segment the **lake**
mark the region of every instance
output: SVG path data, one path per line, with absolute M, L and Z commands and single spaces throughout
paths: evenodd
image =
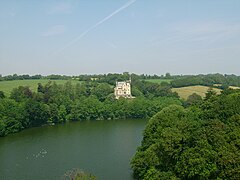
M 18 133 L 10 135 L 6 137 L 0 138 L 0 179 L 9 180 L 7 179 L 30 180 L 42 179 L 47 180 L 61 179 L 66 171 L 75 168 L 79 168 L 96 176 L 100 180 L 132 180 L 132 172 L 130 166 L 130 161 L 142 139 L 142 133 L 148 120 L 114 120 L 106 121 L 95 121 L 75 122 L 52 126 L 48 126 L 28 129 Z

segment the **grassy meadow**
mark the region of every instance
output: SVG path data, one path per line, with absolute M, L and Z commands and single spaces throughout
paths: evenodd
M 233 86 L 229 86 L 230 89 L 235 89 L 233 90 L 240 89 L 240 87 Z
M 195 93 L 199 95 L 203 98 L 205 97 L 205 93 L 208 91 L 209 87 L 205 86 L 198 85 L 196 86 L 192 86 L 177 88 L 172 88 L 173 93 L 174 92 L 177 92 L 179 94 L 180 98 L 184 99 L 185 100 L 189 97 L 187 96 L 193 95 L 191 94 Z M 215 88 L 212 89 L 218 93 L 216 94 L 220 94 L 222 90 Z
M 48 83 L 49 81 L 56 82 L 58 84 L 63 84 L 67 82 L 69 80 L 54 80 L 42 79 L 38 79 L 36 80 L 20 80 L 4 81 L 0 81 L 0 91 L 3 91 L 6 96 L 9 96 L 11 92 L 13 89 L 18 87 L 19 86 L 28 86 L 33 91 L 37 91 L 38 82 L 44 85 Z M 75 84 L 81 81 L 72 80 L 71 82 L 74 84 Z

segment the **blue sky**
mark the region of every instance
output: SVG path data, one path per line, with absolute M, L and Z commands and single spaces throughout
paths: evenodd
M 164 74 L 168 72 L 175 74 L 223 73 L 240 75 L 240 0 L 234 0 L 140 0 L 67 0 L 63 1 L 55 0 L 34 1 L 30 0 L 0 0 L 0 74 L 60 74 L 74 75 L 83 74 L 94 74 L 126 71 L 140 74 L 144 73 L 151 74 Z

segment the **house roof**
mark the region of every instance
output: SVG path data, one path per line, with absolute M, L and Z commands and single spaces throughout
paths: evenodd
M 117 86 L 122 86 L 126 84 L 126 82 L 117 82 Z

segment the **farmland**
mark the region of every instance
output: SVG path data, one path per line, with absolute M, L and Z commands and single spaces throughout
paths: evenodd
M 240 87 L 233 86 L 229 86 L 230 89 L 234 89 L 237 90 L 235 89 L 240 89 Z
M 44 85 L 48 83 L 49 81 L 56 82 L 58 84 L 63 84 L 67 82 L 69 80 L 55 80 L 43 79 L 39 79 L 37 80 L 21 80 L 5 81 L 0 81 L 0 91 L 3 91 L 6 96 L 9 96 L 12 90 L 13 89 L 18 87 L 19 86 L 27 86 L 33 91 L 37 91 L 38 82 Z M 73 80 L 71 81 L 74 85 L 75 84 L 80 81 Z
M 192 94 L 195 93 L 201 96 L 202 98 L 205 97 L 205 93 L 208 91 L 209 87 L 205 86 L 201 86 L 200 85 L 196 86 L 192 86 L 177 88 L 172 88 L 173 93 L 174 92 L 177 92 L 180 97 L 181 98 L 185 100 Z M 218 93 L 216 94 L 220 94 L 222 90 L 215 88 L 212 89 Z

